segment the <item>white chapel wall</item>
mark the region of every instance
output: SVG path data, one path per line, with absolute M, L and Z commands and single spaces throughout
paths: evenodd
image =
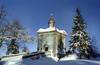
M 54 33 L 52 32 L 48 33 L 39 33 L 38 36 L 39 37 L 38 41 L 39 47 L 39 51 L 44 52 L 45 52 L 45 47 L 44 46 L 45 44 L 49 45 L 48 50 L 49 51 L 53 51 L 54 38 Z

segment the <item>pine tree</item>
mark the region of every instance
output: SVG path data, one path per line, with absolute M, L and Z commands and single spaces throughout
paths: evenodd
M 81 13 L 79 9 L 78 7 L 76 10 L 76 14 L 77 14 L 74 18 L 74 24 L 75 24 L 73 28 L 72 29 L 71 35 L 72 33 L 71 38 L 71 40 L 69 42 L 71 43 L 69 44 L 70 50 L 73 54 L 77 48 L 78 52 L 79 50 L 79 55 L 81 59 L 83 55 L 85 57 L 87 58 L 90 58 L 90 54 L 89 49 L 90 51 L 89 47 L 91 44 L 90 43 L 89 36 L 87 31 L 85 31 L 86 27 L 86 22 L 84 22 L 84 20 L 81 14 L 79 13 Z
M 62 53 L 60 54 L 64 53 L 63 48 L 64 50 L 63 46 L 62 37 L 60 34 L 60 36 L 58 48 L 59 53 Z
M 29 51 L 28 47 L 24 44 L 24 46 L 22 52 L 29 52 Z
M 19 53 L 19 48 L 17 44 L 16 45 L 16 40 L 14 39 L 10 41 L 12 42 L 8 45 L 6 55 L 10 54 L 8 53 L 15 54 Z

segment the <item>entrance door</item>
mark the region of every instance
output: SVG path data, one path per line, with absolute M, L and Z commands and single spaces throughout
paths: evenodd
M 48 47 L 45 47 L 45 51 L 48 51 Z

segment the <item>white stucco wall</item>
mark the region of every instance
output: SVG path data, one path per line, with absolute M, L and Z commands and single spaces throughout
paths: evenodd
M 46 43 L 48 46 L 49 44 L 48 51 L 50 50 L 51 51 L 53 51 L 54 38 L 55 37 L 54 32 L 50 32 L 52 33 L 42 33 L 38 34 L 38 41 L 39 47 L 39 51 L 45 52 L 45 47 Z M 42 51 L 41 49 L 42 47 Z
M 38 46 L 39 50 L 37 51 L 41 52 L 47 52 L 47 51 L 45 51 L 45 45 L 48 46 L 48 53 L 49 51 L 51 53 L 52 52 L 54 56 L 57 56 L 58 51 L 58 47 L 60 36 L 61 34 L 62 38 L 63 36 L 62 41 L 65 49 L 66 47 L 66 35 L 58 33 L 59 32 L 46 32 L 44 33 L 38 33 Z M 63 51 L 66 52 L 66 50 Z

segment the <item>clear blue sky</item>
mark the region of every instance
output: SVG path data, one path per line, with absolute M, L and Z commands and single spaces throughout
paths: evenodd
M 71 37 L 70 32 L 72 32 L 71 29 L 73 26 L 74 25 L 73 20 L 75 18 L 73 18 L 76 14 L 76 9 L 78 6 L 81 11 L 81 13 L 87 24 L 87 28 L 86 31 L 88 31 L 90 36 L 96 36 L 97 40 L 98 40 L 100 39 L 100 0 L 0 0 L 0 7 L 3 4 L 5 4 L 6 9 L 9 14 L 11 14 L 11 16 L 7 18 L 10 22 L 13 18 L 17 19 L 16 18 L 20 20 L 22 25 L 27 28 L 30 28 L 30 33 L 31 31 L 30 35 L 35 35 L 33 36 L 38 37 L 37 32 L 38 29 L 41 28 L 47 28 L 48 26 L 48 22 L 51 17 L 50 14 L 53 13 L 53 18 L 55 21 L 56 22 L 55 27 L 61 30 L 65 30 L 66 31 L 68 35 L 66 37 L 66 46 L 67 46 L 66 50 L 68 50 L 69 49 L 68 44 L 69 46 L 70 35 Z M 37 43 L 33 45 L 32 44 L 30 45 L 29 46 L 30 51 L 36 51 L 37 49 Z M 100 41 L 98 41 L 99 43 Z

